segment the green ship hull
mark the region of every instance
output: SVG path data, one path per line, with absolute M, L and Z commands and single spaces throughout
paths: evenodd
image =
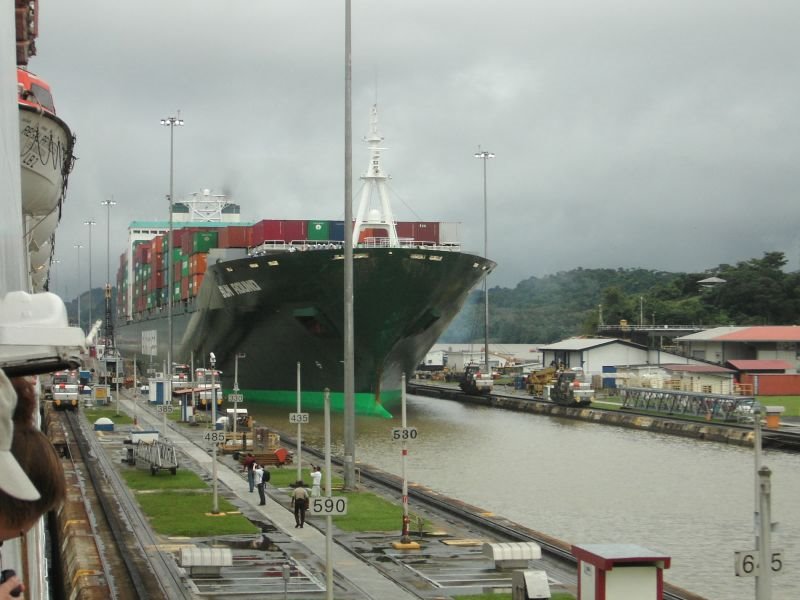
M 246 402 L 265 402 L 297 407 L 297 366 L 300 362 L 302 410 L 322 409 L 325 388 L 330 390 L 333 409 L 341 410 L 344 402 L 343 341 L 344 337 L 343 254 L 341 248 L 298 252 L 276 252 L 209 265 L 193 311 L 180 308 L 172 314 L 176 361 L 188 362 L 192 356 L 199 367 L 214 352 L 226 391 L 233 388 L 235 354 L 244 353 L 247 357 L 238 359 L 238 386 Z M 495 266 L 493 262 L 474 255 L 444 250 L 402 247 L 354 249 L 354 344 L 356 413 L 388 417 L 400 398 L 401 374 L 411 374 L 463 305 L 470 290 Z M 117 330 L 117 344 L 125 353 L 135 352 L 143 331 L 157 331 L 159 363 L 166 354 L 167 318 L 163 316 L 128 323 Z

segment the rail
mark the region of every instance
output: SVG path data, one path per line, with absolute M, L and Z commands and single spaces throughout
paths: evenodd
M 341 240 L 294 240 L 287 242 L 283 240 L 267 240 L 248 250 L 248 256 L 258 256 L 278 252 L 299 252 L 325 250 L 341 250 L 345 246 Z M 420 241 L 409 238 L 401 238 L 398 245 L 391 245 L 388 238 L 368 237 L 362 242 L 356 245 L 356 249 L 388 248 L 397 247 L 401 248 L 457 252 L 461 252 L 461 245 L 457 243 L 441 243 L 429 241 Z
M 114 494 L 98 493 L 98 498 L 113 536 L 119 548 L 124 549 L 121 553 L 126 571 L 139 598 L 163 597 L 173 600 L 189 600 L 194 597 L 182 582 L 171 554 L 159 550 L 160 544 L 147 519 L 141 512 L 132 494 L 107 455 L 94 437 L 83 433 L 76 413 L 67 413 L 67 418 L 87 468 L 93 486 L 99 490 L 111 487 Z M 111 498 L 116 498 L 120 504 L 119 508 L 112 506 Z M 154 596 L 155 588 L 159 590 L 159 596 Z M 131 541 L 137 548 L 131 548 Z M 137 562 L 136 556 L 143 557 Z M 131 532 L 132 536 L 125 533 Z

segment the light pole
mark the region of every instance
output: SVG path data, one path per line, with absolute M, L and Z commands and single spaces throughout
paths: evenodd
M 98 223 L 92 219 L 85 221 L 82 223 L 89 227 L 89 262 L 88 260 L 89 268 L 89 333 L 91 330 L 93 321 L 92 312 L 92 303 L 93 305 L 92 296 L 92 227 Z
M 345 0 L 345 141 L 345 184 L 344 188 L 345 202 L 344 219 L 345 223 L 344 248 L 344 313 L 343 317 L 344 329 L 344 371 L 343 375 L 344 411 L 343 419 L 344 439 L 344 487 L 348 490 L 355 490 L 355 402 L 354 317 L 353 233 L 352 204 L 352 72 L 351 49 L 351 0 Z
M 238 370 L 238 362 L 239 358 L 246 358 L 246 353 L 237 352 L 235 356 L 234 383 L 233 388 L 234 394 L 233 398 L 234 410 L 233 426 L 234 442 L 236 444 L 237 436 L 238 405 L 239 399 Z
M 212 514 L 219 514 L 218 489 L 217 466 L 217 441 L 212 433 L 212 469 L 213 491 L 213 497 Z M 215 376 L 215 371 L 216 359 L 215 355 L 212 351 L 209 355 L 210 359 L 211 373 L 211 387 L 212 409 L 212 431 L 216 434 L 216 399 Z
M 50 271 L 48 277 L 48 291 L 55 293 L 55 289 L 53 272 L 53 268 L 56 265 L 61 263 L 61 261 L 57 259 L 53 259 L 51 262 L 51 266 Z
M 479 150 L 473 157 L 483 160 L 483 192 L 484 214 L 484 258 L 488 259 L 488 213 L 487 190 L 487 161 L 492 158 L 495 158 L 495 154 L 485 150 L 481 150 L 479 145 Z M 491 373 L 489 365 L 489 313 L 488 290 L 488 273 L 484 278 L 483 284 L 484 290 L 484 302 L 485 312 L 484 316 L 485 336 L 484 344 L 485 364 L 486 373 L 491 377 Z
M 173 218 L 174 186 L 174 130 L 176 126 L 183 126 L 184 122 L 180 117 L 180 111 L 178 111 L 178 117 L 172 116 L 160 120 L 161 126 L 168 126 L 170 129 L 170 161 L 169 184 L 169 194 L 168 198 L 169 206 L 169 222 L 167 268 L 167 284 L 169 288 L 167 307 L 168 309 L 168 339 L 167 362 L 167 376 L 171 390 L 172 376 L 173 332 L 173 323 L 172 312 L 174 288 L 173 275 Z
M 74 244 L 73 247 L 77 249 L 77 262 L 78 270 L 77 274 L 78 292 L 78 299 L 77 315 L 78 327 L 81 328 L 81 293 L 80 286 L 81 288 L 80 279 L 80 250 L 83 246 L 80 244 Z
M 107 281 L 106 281 L 109 291 L 111 286 L 110 275 L 110 217 L 111 207 L 117 204 L 113 199 L 113 195 L 112 197 L 101 202 L 101 205 L 107 206 Z M 107 295 L 106 316 L 106 325 L 105 329 L 106 345 L 107 349 L 113 347 L 110 318 L 111 313 L 110 308 L 110 299 Z

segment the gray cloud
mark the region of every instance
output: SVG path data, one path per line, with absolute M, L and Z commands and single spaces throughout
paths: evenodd
M 710 0 L 486 1 L 353 1 L 353 89 L 354 175 L 365 169 L 367 156 L 359 141 L 367 129 L 369 107 L 377 95 L 386 142 L 385 165 L 397 194 L 395 209 L 401 219 L 461 221 L 465 248 L 483 251 L 482 168 L 472 155 L 480 145 L 498 155 L 488 166 L 490 256 L 500 262 L 493 283 L 511 286 L 522 278 L 576 267 L 637 266 L 669 270 L 697 270 L 782 249 L 797 269 L 798 178 L 800 37 L 796 36 L 800 5 L 786 1 Z M 105 265 L 105 210 L 98 203 L 114 194 L 112 257 L 123 251 L 122 230 L 129 220 L 165 218 L 168 186 L 169 131 L 157 122 L 180 108 L 187 126 L 175 131 L 176 197 L 206 188 L 232 191 L 245 219 L 343 217 L 343 2 L 311 0 L 287 3 L 195 0 L 125 3 L 76 1 L 42 3 L 38 53 L 29 67 L 52 83 L 59 113 L 78 134 L 78 160 L 58 237 L 57 290 L 71 280 L 70 294 L 76 290 L 72 243 L 87 240 L 83 219 L 97 218 L 93 261 Z

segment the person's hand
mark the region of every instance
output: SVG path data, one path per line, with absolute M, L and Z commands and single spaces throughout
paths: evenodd
M 10 600 L 14 598 L 19 598 L 25 590 L 25 586 L 17 576 L 13 575 L 7 579 L 4 583 L 0 584 L 0 600 Z

